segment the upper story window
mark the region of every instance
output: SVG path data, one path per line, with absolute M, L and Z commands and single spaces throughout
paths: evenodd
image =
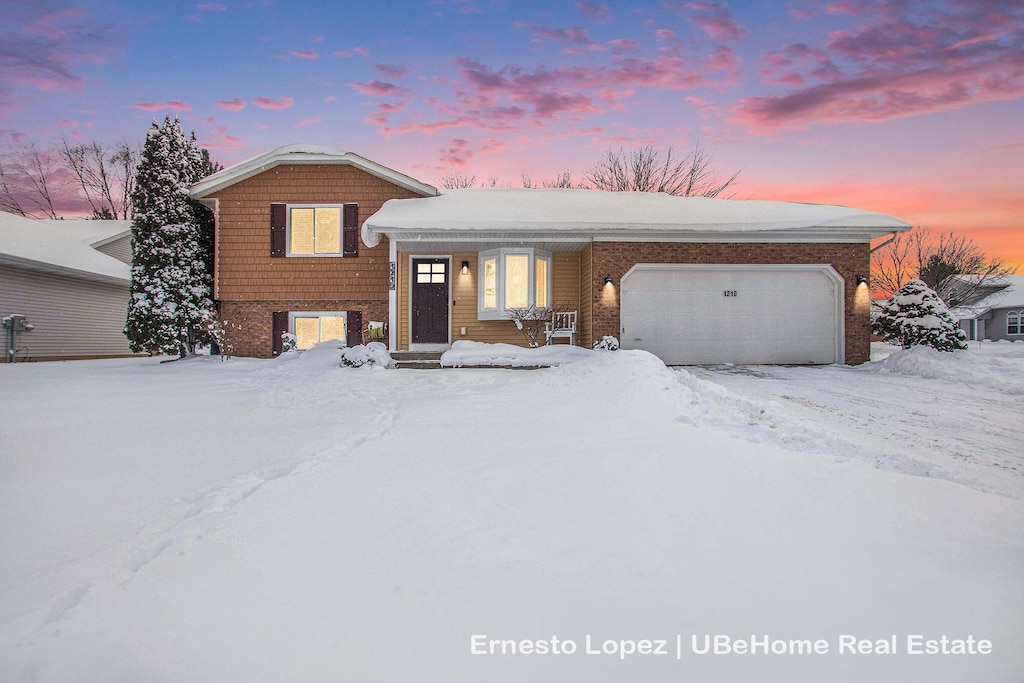
M 1021 312 L 1011 311 L 1007 313 L 1007 334 L 1024 334 L 1024 310 L 1020 311 Z
M 479 267 L 480 279 L 478 309 L 478 320 L 491 320 L 507 318 L 506 308 L 548 307 L 551 301 L 551 253 L 542 250 L 526 248 L 508 248 L 487 251 L 479 253 Z
M 305 256 L 320 255 L 342 255 L 342 208 L 339 204 L 332 206 L 289 206 L 288 217 L 288 255 L 301 255 Z
M 271 207 L 270 256 L 275 257 L 346 257 L 358 255 L 359 231 L 358 204 L 283 204 L 273 203 Z

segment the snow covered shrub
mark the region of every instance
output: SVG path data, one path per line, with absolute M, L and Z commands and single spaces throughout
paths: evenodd
M 281 333 L 282 345 L 282 353 L 284 353 L 295 350 L 297 345 L 297 338 L 295 334 L 286 332 Z
M 932 347 L 940 351 L 952 351 L 967 348 L 965 333 L 958 328 L 946 306 L 936 293 L 920 280 L 912 280 L 897 291 L 883 306 L 872 324 L 873 333 L 881 335 L 884 341 L 901 345 L 904 349 L 920 345 Z
M 211 341 L 219 350 L 220 356 L 222 361 L 230 359 L 233 355 L 235 339 L 238 333 L 242 328 L 237 324 L 225 319 L 218 311 L 208 324 L 207 329 Z
M 365 365 L 376 367 L 389 368 L 394 367 L 394 361 L 388 352 L 386 346 L 379 342 L 371 342 L 366 345 L 358 345 L 345 348 L 342 353 L 341 364 L 348 367 L 361 367 Z
M 537 348 L 540 344 L 540 340 L 544 336 L 546 325 L 553 320 L 555 313 L 561 309 L 557 307 L 538 307 L 534 304 L 527 307 L 515 308 L 506 308 L 508 318 L 520 333 L 524 336 L 530 348 Z
M 607 350 L 612 351 L 619 350 L 620 348 L 618 339 L 613 336 L 605 336 L 593 343 L 593 350 Z

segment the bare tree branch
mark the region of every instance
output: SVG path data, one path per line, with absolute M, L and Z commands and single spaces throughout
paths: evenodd
M 608 191 L 662 192 L 679 196 L 717 197 L 736 182 L 741 172 L 737 171 L 724 181 L 719 181 L 709 155 L 698 143 L 692 151 L 681 159 L 676 158 L 673 148 L 669 147 L 663 152 L 647 146 L 631 150 L 628 154 L 622 149 L 607 151 L 604 157 L 593 166 L 586 176 L 586 183 L 594 189 Z
M 19 187 L 18 178 L 13 176 L 14 171 L 10 170 L 1 158 L 0 161 L 0 210 L 26 217 L 26 213 L 19 200 L 19 197 L 22 193 Z
M 48 151 L 40 151 L 33 142 L 20 153 L 24 158 L 20 168 L 25 182 L 26 200 L 35 207 L 34 211 L 40 211 L 50 218 L 56 219 L 57 215 L 53 203 L 52 188 L 56 184 L 53 178 L 54 172 L 54 158 Z M 31 209 L 28 213 L 34 213 Z
M 938 294 L 949 307 L 973 305 L 1002 286 L 1006 277 L 1017 270 L 1002 260 L 988 257 L 977 243 L 965 235 L 952 230 L 942 233 L 935 233 L 921 226 L 915 226 L 912 230 L 898 236 L 883 248 L 872 254 L 872 276 L 876 289 L 888 295 L 898 290 L 910 280 L 920 279 Z
M 473 187 L 476 182 L 476 176 L 466 176 L 462 171 L 457 171 L 451 174 L 441 176 L 440 181 L 442 188 L 447 189 L 464 189 Z

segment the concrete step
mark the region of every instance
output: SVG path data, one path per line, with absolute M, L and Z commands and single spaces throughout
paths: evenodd
M 443 352 L 395 351 L 390 354 L 396 363 L 396 367 L 400 369 L 441 369 L 440 358 Z

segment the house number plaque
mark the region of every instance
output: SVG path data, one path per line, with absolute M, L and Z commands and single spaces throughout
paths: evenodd
M 738 291 L 736 290 L 723 290 L 723 293 L 724 297 L 737 297 L 738 295 Z
M 396 290 L 396 279 L 397 265 L 395 261 L 389 261 L 389 290 Z

